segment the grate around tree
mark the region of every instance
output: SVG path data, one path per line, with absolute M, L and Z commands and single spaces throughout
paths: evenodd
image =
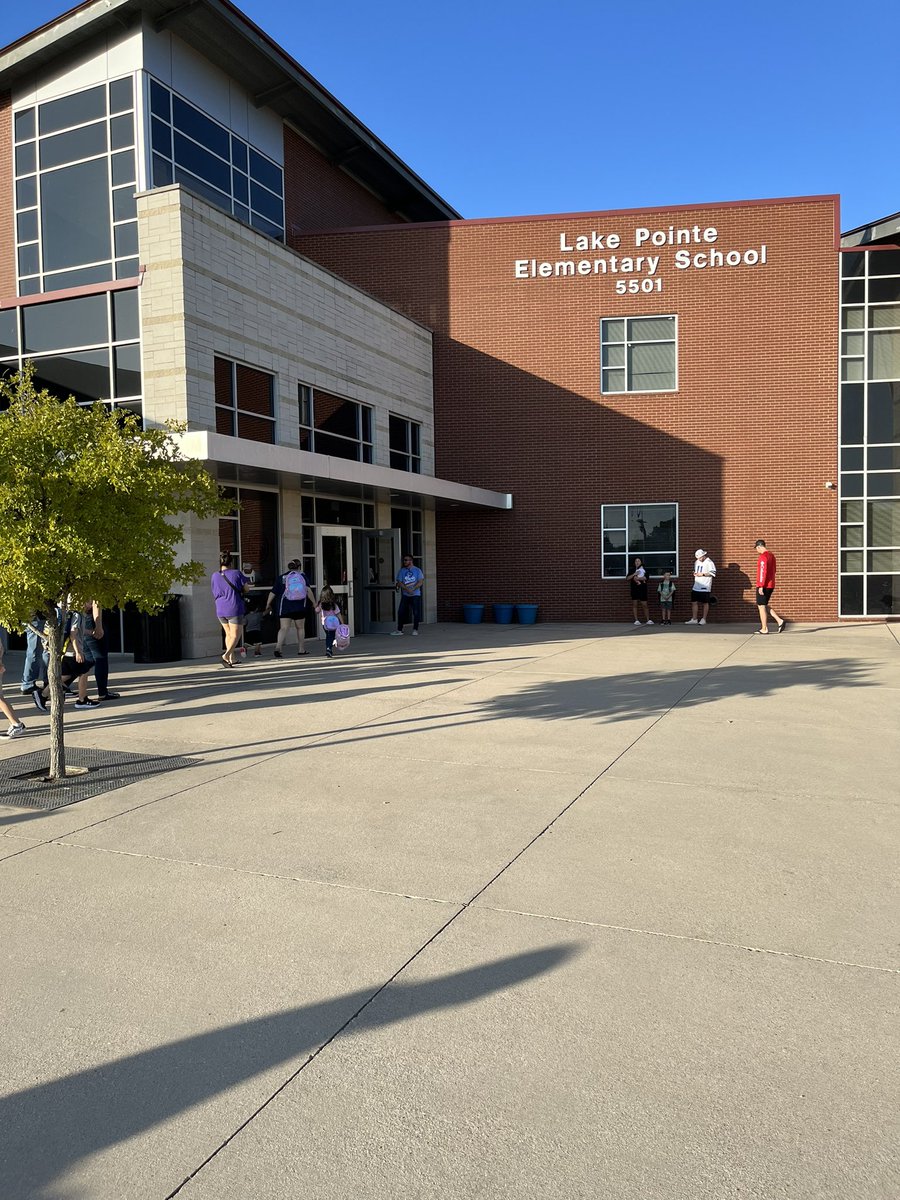
M 200 760 L 176 756 L 134 754 L 90 748 L 69 748 L 66 755 L 68 767 L 74 771 L 63 780 L 49 781 L 47 777 L 50 767 L 49 750 L 21 754 L 0 763 L 0 804 L 27 809 L 54 810 L 135 783 L 153 776 L 200 764 Z

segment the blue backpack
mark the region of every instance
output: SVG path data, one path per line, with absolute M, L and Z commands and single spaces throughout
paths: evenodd
M 287 600 L 296 602 L 305 601 L 307 593 L 307 586 L 305 576 L 300 572 L 295 570 L 288 573 L 285 577 L 285 588 L 284 595 Z

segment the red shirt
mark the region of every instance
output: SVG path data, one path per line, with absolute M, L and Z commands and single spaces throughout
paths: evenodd
M 756 585 L 757 588 L 774 588 L 775 584 L 776 570 L 776 559 L 774 554 L 766 550 L 759 555 L 757 566 Z

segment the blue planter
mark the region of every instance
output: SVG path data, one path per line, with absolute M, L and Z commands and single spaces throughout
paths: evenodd
M 462 605 L 464 623 L 474 624 L 482 622 L 485 604 L 475 603 L 470 603 Z
M 518 622 L 523 625 L 531 625 L 536 623 L 539 606 L 536 604 L 518 604 L 515 606 Z
M 493 606 L 493 618 L 495 623 L 500 624 L 508 624 L 512 623 L 514 610 L 514 604 L 501 604 L 495 603 Z

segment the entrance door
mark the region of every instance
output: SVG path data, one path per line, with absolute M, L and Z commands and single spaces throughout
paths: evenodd
M 358 565 L 362 596 L 358 604 L 357 619 L 360 633 L 386 633 L 395 627 L 397 598 L 395 587 L 395 578 L 400 565 L 400 529 L 395 529 L 355 530 L 355 552 Z
M 316 531 L 317 567 L 318 590 L 328 585 L 334 593 L 344 621 L 350 628 L 351 633 L 355 633 L 354 610 L 353 564 L 351 530 L 343 527 L 319 526 Z M 319 620 L 317 637 L 323 636 Z

